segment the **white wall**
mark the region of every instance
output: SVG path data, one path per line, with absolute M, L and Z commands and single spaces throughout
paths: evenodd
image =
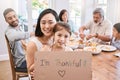
M 7 24 L 4 19 L 3 15 L 3 11 L 7 8 L 12 8 L 16 10 L 17 9 L 16 5 L 16 1 L 18 0 L 1 0 L 0 3 L 0 60 L 3 59 L 7 59 L 5 58 L 1 58 L 1 57 L 6 56 L 7 52 L 6 44 L 4 36 L 4 32 L 7 27 Z

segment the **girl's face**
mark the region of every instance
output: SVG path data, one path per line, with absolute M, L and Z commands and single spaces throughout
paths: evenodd
M 62 20 L 65 22 L 69 21 L 68 20 L 68 13 L 66 11 L 62 16 Z
M 40 24 L 42 33 L 45 35 L 43 36 L 51 36 L 53 33 L 53 28 L 56 23 L 56 20 L 53 14 L 49 13 L 45 15 L 41 18 Z
M 56 32 L 55 31 L 54 37 L 54 41 L 55 45 L 59 47 L 64 47 L 69 41 L 70 35 L 71 34 L 64 29 L 61 30 Z
M 116 39 L 117 38 L 119 34 L 117 30 L 114 28 L 113 29 L 113 35 Z

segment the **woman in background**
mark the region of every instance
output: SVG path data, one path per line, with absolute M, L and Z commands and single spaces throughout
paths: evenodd
M 77 35 L 78 35 L 76 28 L 77 28 L 75 24 L 74 24 L 72 20 L 69 20 L 68 13 L 69 12 L 65 9 L 64 9 L 60 11 L 59 17 L 60 21 L 62 21 L 69 24 L 72 32 Z

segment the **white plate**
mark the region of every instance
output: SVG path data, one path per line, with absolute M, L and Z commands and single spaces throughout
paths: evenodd
M 78 45 L 66 45 L 72 48 L 73 49 L 79 48 L 78 47 Z
M 91 51 L 93 55 L 94 54 L 99 54 L 101 51 L 101 49 L 97 47 L 84 47 L 84 51 Z
M 113 51 L 117 50 L 116 47 L 109 45 L 100 45 L 97 47 L 101 48 L 102 51 Z

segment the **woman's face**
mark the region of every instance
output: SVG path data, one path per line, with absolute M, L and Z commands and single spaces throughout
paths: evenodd
M 59 47 L 64 47 L 69 41 L 70 37 L 70 33 L 64 29 L 61 30 L 56 32 L 55 31 L 54 37 L 54 41 L 55 45 L 57 45 Z
M 118 35 L 118 32 L 114 27 L 113 30 L 113 35 L 116 39 Z
M 66 11 L 62 16 L 62 20 L 65 22 L 69 21 L 68 20 L 68 13 Z
M 42 33 L 45 35 L 43 36 L 51 36 L 53 33 L 53 28 L 56 23 L 56 20 L 53 14 L 49 13 L 45 15 L 41 18 L 40 24 Z

